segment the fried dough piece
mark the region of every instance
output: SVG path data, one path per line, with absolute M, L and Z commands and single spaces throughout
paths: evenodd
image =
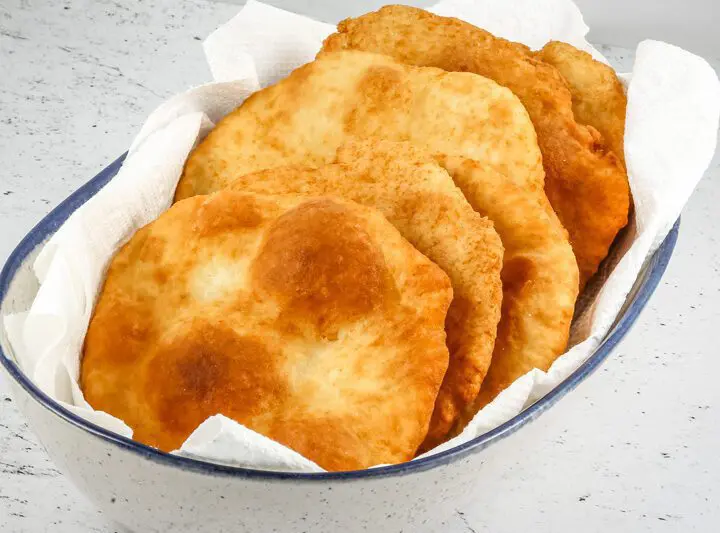
M 199 196 L 178 203 L 133 236 L 112 261 L 86 336 L 80 383 L 90 405 L 122 419 L 134 430 L 134 439 L 165 451 L 176 450 L 195 428 L 208 417 L 219 412 L 291 448 L 328 470 L 349 470 L 410 460 L 426 434 L 435 400 L 449 360 L 443 323 L 453 294 L 446 274 L 407 242 L 378 211 L 333 197 L 265 196 L 225 190 L 211 196 Z
M 284 167 L 241 176 L 230 185 L 230 189 L 267 194 L 299 193 L 315 195 L 335 194 L 362 204 L 378 208 L 411 244 L 442 268 L 450 277 L 454 295 L 446 321 L 447 342 L 450 350 L 450 363 L 436 402 L 435 409 L 423 448 L 431 448 L 443 441 L 460 414 L 475 400 L 490 363 L 501 308 L 501 285 L 502 245 L 490 222 L 474 211 L 448 174 L 429 156 L 405 143 L 364 141 L 351 143 L 339 148 L 336 163 L 313 169 L 306 167 Z
M 594 128 L 599 132 L 614 154 L 624 163 L 624 134 L 627 100 L 624 90 L 615 72 L 611 67 L 593 59 L 589 53 L 580 50 L 567 43 L 552 41 L 535 54 L 538 59 L 555 67 L 566 81 L 572 96 L 572 106 L 575 119 L 580 123 Z
M 440 156 L 436 158 L 449 173 L 475 210 L 492 220 L 505 248 L 502 273 L 503 295 L 502 312 L 490 368 L 474 405 L 464 412 L 454 432 L 458 434 L 474 414 L 514 381 L 533 368 L 547 370 L 555 359 L 565 351 L 578 291 L 578 267 L 565 230 L 553 212 L 537 203 L 535 196 L 510 182 L 498 173 L 471 160 L 457 157 Z
M 316 167 L 332 160 L 338 147 L 352 137 L 375 137 L 394 141 L 408 141 L 427 152 L 466 156 L 491 166 L 523 186 L 541 191 L 544 178 L 542 159 L 533 126 L 521 102 L 507 89 L 486 78 L 469 73 L 450 73 L 437 69 L 407 66 L 386 56 L 357 51 L 341 51 L 327 54 L 297 69 L 277 84 L 257 92 L 224 119 L 190 155 L 176 191 L 176 200 L 220 189 L 237 177 L 250 172 L 285 165 L 303 165 Z
M 554 67 L 535 58 L 527 47 L 498 38 L 483 30 L 457 19 L 438 16 L 417 8 L 402 6 L 387 6 L 376 12 L 340 22 L 337 33 L 328 37 L 319 56 L 345 49 L 354 49 L 386 54 L 411 65 L 437 67 L 450 71 L 469 71 L 485 76 L 510 89 L 524 104 L 534 124 L 545 167 L 545 192 L 564 227 L 568 230 L 575 255 L 579 265 L 581 287 L 594 274 L 620 229 L 627 224 L 629 207 L 629 186 L 622 162 L 611 152 L 596 129 L 578 124 L 573 115 L 571 94 L 562 76 Z M 510 178 L 515 177 L 501 169 L 494 168 Z M 465 155 L 449 152 L 442 152 L 451 155 Z

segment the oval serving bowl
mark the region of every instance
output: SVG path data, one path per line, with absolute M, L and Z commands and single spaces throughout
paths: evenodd
M 86 421 L 48 397 L 34 385 L 16 364 L 4 329 L 0 327 L 0 359 L 18 405 L 56 465 L 110 518 L 131 531 L 152 532 L 282 531 L 287 532 L 338 530 L 353 532 L 381 529 L 385 531 L 432 531 L 467 498 L 482 506 L 482 493 L 493 489 L 483 482 L 483 466 L 499 447 L 487 448 L 532 421 L 580 383 L 600 365 L 629 330 L 660 281 L 674 249 L 679 229 L 679 219 L 654 255 L 648 260 L 612 329 L 588 360 L 551 392 L 502 425 L 462 445 L 433 456 L 406 463 L 360 471 L 316 474 L 270 472 L 221 465 L 167 454 L 115 434 Z M 39 288 L 31 266 L 45 241 L 81 206 L 117 174 L 125 156 L 119 158 L 60 204 L 28 233 L 9 257 L 0 274 L 0 315 L 27 310 Z

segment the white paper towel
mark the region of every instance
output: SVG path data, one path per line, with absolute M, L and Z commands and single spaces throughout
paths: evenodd
M 75 212 L 46 245 L 33 267 L 42 285 L 29 312 L 3 318 L 15 354 L 23 369 L 41 389 L 87 420 L 129 437 L 132 431 L 121 421 L 89 408 L 77 384 L 80 350 L 96 296 L 106 267 L 115 252 L 134 232 L 168 208 L 184 162 L 194 143 L 208 131 L 212 124 L 242 102 L 252 92 L 284 77 L 294 68 L 314 58 L 322 41 L 335 27 L 250 0 L 237 16 L 211 35 L 203 44 L 215 81 L 171 98 L 150 115 L 134 142 L 119 174 L 98 194 Z M 714 72 L 702 58 L 661 42 L 645 41 L 638 48 L 635 67 L 630 77 L 625 141 L 628 170 L 635 206 L 635 219 L 606 269 L 607 278 L 593 287 L 571 333 L 571 349 L 556 361 L 547 373 L 535 370 L 522 377 L 481 411 L 461 435 L 429 453 L 455 446 L 499 425 L 560 383 L 591 354 L 611 326 L 643 264 L 666 235 L 710 161 L 715 147 L 720 106 L 720 85 Z M 601 57 L 585 40 L 587 29 L 578 10 L 570 0 L 444 0 L 431 9 L 439 14 L 457 16 L 502 36 L 539 48 L 550 39 L 563 40 Z M 219 462 L 270 470 L 321 472 L 315 463 L 219 414 L 208 419 L 190 436 L 178 453 Z

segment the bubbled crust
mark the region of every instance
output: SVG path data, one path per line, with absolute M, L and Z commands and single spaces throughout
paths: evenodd
M 526 186 L 542 190 L 544 173 L 534 128 L 522 104 L 510 91 L 487 79 L 470 73 L 452 73 L 432 68 L 420 68 L 404 65 L 386 56 L 358 51 L 341 51 L 323 54 L 314 61 L 299 68 L 277 84 L 257 92 L 221 121 L 189 156 L 175 195 L 176 200 L 217 190 L 243 174 L 284 165 L 306 165 L 316 167 L 332 160 L 338 147 L 352 137 L 377 137 L 392 141 L 407 141 L 429 152 L 464 156 L 482 161 Z
M 475 212 L 447 173 L 430 156 L 406 143 L 367 140 L 350 142 L 339 149 L 335 163 L 315 169 L 304 167 L 283 167 L 238 177 L 230 186 L 233 190 L 270 194 L 298 193 L 313 194 L 336 194 L 365 205 L 378 208 L 406 239 L 448 274 L 452 283 L 454 296 L 446 322 L 447 340 L 450 351 L 450 364 L 439 393 L 424 448 L 430 448 L 442 442 L 457 419 L 476 398 L 491 361 L 502 298 L 500 274 L 503 250 L 501 242 L 490 221 Z
M 545 191 L 552 206 L 569 235 L 579 267 L 581 286 L 594 274 L 607 253 L 619 230 L 627 224 L 630 200 L 628 179 L 621 160 L 594 127 L 585 125 L 574 116 L 572 95 L 565 80 L 555 67 L 538 59 L 523 45 L 498 38 L 486 31 L 458 19 L 439 16 L 417 8 L 393 5 L 359 17 L 339 22 L 337 33 L 327 37 L 320 55 L 350 49 L 386 54 L 411 65 L 442 68 L 448 71 L 471 72 L 484 76 L 511 90 L 521 100 L 534 124 L 545 170 Z M 494 168 L 523 186 L 514 173 L 498 168 Z M 468 155 L 437 150 L 448 155 Z
M 301 453 L 328 470 L 348 470 L 409 460 L 424 438 L 448 359 L 443 325 L 453 292 L 446 274 L 416 250 L 376 211 L 332 197 L 264 196 L 224 190 L 212 196 L 198 196 L 176 204 L 154 222 L 138 231 L 112 260 L 86 336 L 81 369 L 81 387 L 90 405 L 124 420 L 134 431 L 134 439 L 165 451 L 175 450 L 204 419 L 219 412 Z
M 556 358 L 565 352 L 578 291 L 578 267 L 566 232 L 553 212 L 537 202 L 535 195 L 511 182 L 494 171 L 471 160 L 456 157 L 438 156 L 438 160 L 449 173 L 475 209 L 493 221 L 505 248 L 502 276 L 503 293 L 502 312 L 490 367 L 475 404 L 461 416 L 456 432 L 460 431 L 479 409 L 483 407 L 515 380 L 534 368 L 547 370 Z

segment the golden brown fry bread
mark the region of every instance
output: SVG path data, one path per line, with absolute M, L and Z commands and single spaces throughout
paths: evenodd
M 176 200 L 217 190 L 237 177 L 247 173 L 277 166 L 298 164 L 316 167 L 333 159 L 337 148 L 351 137 L 375 137 L 396 141 L 408 141 L 429 152 L 463 156 L 482 161 L 524 186 L 541 190 L 544 177 L 541 156 L 532 124 L 520 101 L 510 91 L 487 79 L 470 73 L 449 73 L 442 70 L 407 66 L 385 56 L 357 51 L 340 51 L 320 58 L 295 70 L 288 78 L 251 96 L 240 107 L 223 119 L 190 156 L 176 191 Z
M 333 197 L 264 196 L 223 190 L 211 197 L 199 196 L 178 203 L 152 223 L 137 232 L 112 261 L 86 336 L 80 382 L 89 404 L 124 420 L 134 431 L 134 439 L 167 451 L 178 448 L 194 429 L 208 417 L 219 412 L 295 450 L 328 470 L 349 470 L 410 460 L 426 434 L 435 399 L 448 363 L 443 322 L 453 294 L 446 274 L 407 242 L 378 211 Z
M 614 154 L 624 162 L 624 134 L 627 100 L 624 90 L 615 72 L 611 67 L 593 59 L 589 53 L 579 50 L 567 43 L 552 41 L 535 54 L 538 59 L 555 67 L 566 81 L 572 96 L 572 106 L 575 119 L 580 123 L 594 128 L 599 132 Z
M 498 173 L 471 160 L 457 157 L 439 156 L 438 161 L 449 173 L 475 210 L 492 220 L 505 248 L 502 273 L 503 295 L 502 312 L 490 368 L 481 388 L 477 401 L 461 417 L 456 432 L 460 431 L 475 413 L 515 380 L 533 368 L 547 370 L 554 360 L 565 351 L 578 290 L 578 268 L 566 232 L 555 215 L 536 201 L 536 196 L 510 182 Z
M 347 19 L 338 25 L 339 32 L 328 37 L 320 55 L 345 49 L 355 49 L 387 54 L 410 65 L 438 67 L 450 71 L 470 71 L 491 79 L 512 90 L 524 104 L 536 129 L 546 174 L 545 192 L 569 235 L 579 265 L 581 286 L 589 279 L 605 256 L 617 233 L 627 222 L 629 206 L 629 190 L 627 178 L 621 162 L 610 150 L 596 130 L 577 123 L 573 115 L 571 94 L 561 75 L 554 67 L 535 58 L 527 47 L 498 38 L 487 32 L 457 19 L 438 16 L 420 9 L 404 6 L 389 6 L 355 19 Z M 515 175 L 494 167 L 511 179 Z M 465 155 L 449 152 L 442 152 L 452 155 Z
M 285 167 L 242 176 L 229 185 L 234 190 L 271 194 L 294 193 L 313 194 L 336 194 L 365 205 L 377 207 L 411 244 L 442 268 L 451 278 L 454 296 L 446 321 L 447 341 L 450 352 L 450 363 L 439 393 L 424 448 L 432 448 L 444 439 L 459 415 L 475 400 L 490 363 L 501 307 L 501 285 L 502 245 L 490 222 L 474 211 L 450 177 L 432 158 L 404 143 L 366 141 L 347 144 L 339 150 L 336 163 L 315 169 L 304 167 Z

